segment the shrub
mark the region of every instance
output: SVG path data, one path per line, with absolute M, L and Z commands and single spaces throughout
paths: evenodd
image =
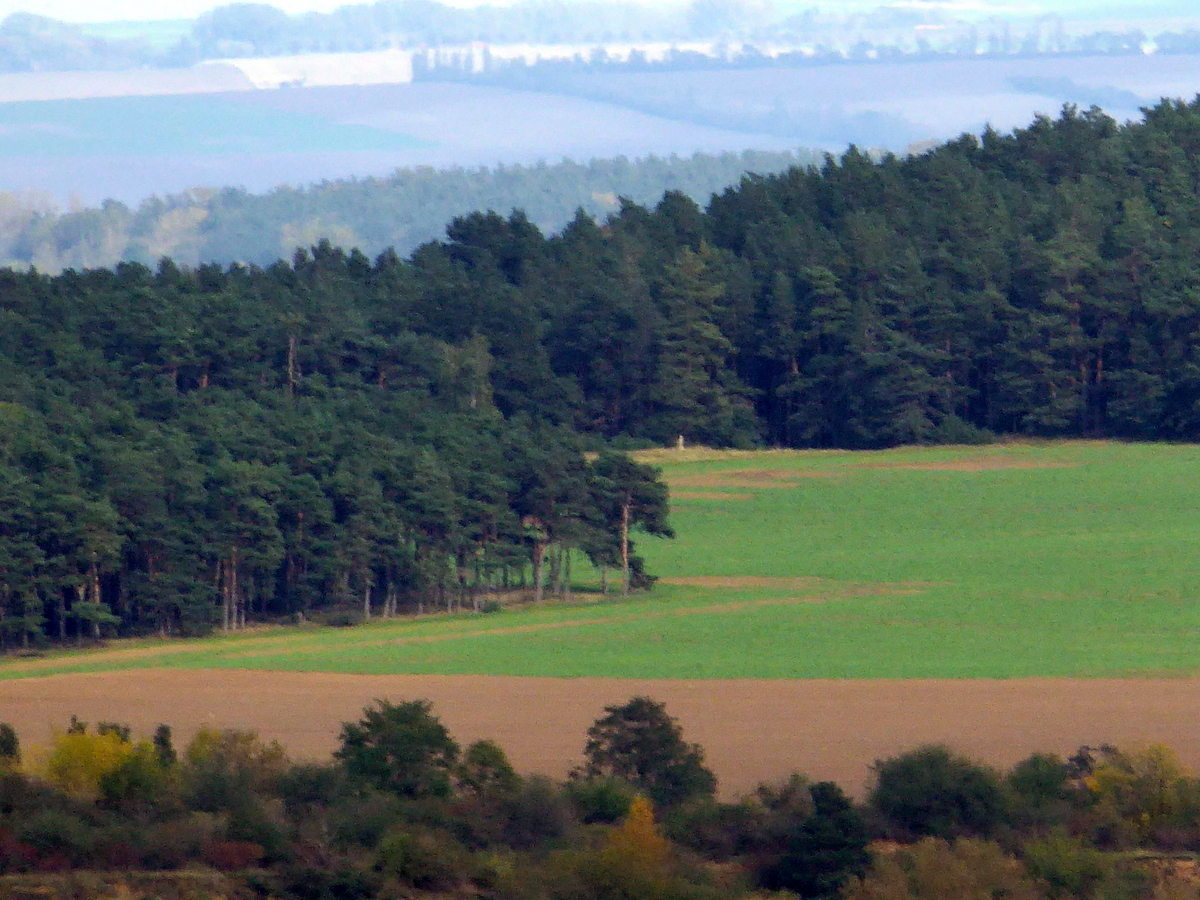
M 689 883 L 677 866 L 670 843 L 663 837 L 655 822 L 651 804 L 645 796 L 635 799 L 622 823 L 610 830 L 602 847 L 596 850 L 564 854 L 548 867 L 551 883 L 545 894 L 555 898 L 587 897 L 602 900 L 639 900 L 643 898 L 683 898 L 696 896 L 695 886 Z
M 347 787 L 344 770 L 330 764 L 302 763 L 290 766 L 279 777 L 275 786 L 276 795 L 283 801 L 290 814 L 299 816 L 308 806 L 328 807 L 346 793 Z
M 989 836 L 1004 817 L 1003 791 L 996 772 L 953 754 L 945 746 L 927 746 L 875 764 L 877 782 L 870 795 L 871 803 L 891 825 L 903 834 L 949 838 L 964 835 Z
M 711 798 L 702 799 L 678 806 L 666 813 L 663 825 L 665 833 L 674 842 L 698 853 L 712 861 L 721 862 L 758 850 L 764 830 L 764 812 L 758 804 L 748 801 L 731 804 L 720 803 Z
M 638 795 L 634 800 L 624 821 L 609 834 L 604 851 L 614 856 L 627 868 L 649 872 L 661 869 L 668 861 L 670 854 L 670 844 L 658 829 L 651 804 L 646 797 Z
M 159 754 L 150 742 L 142 742 L 131 747 L 115 767 L 98 778 L 98 791 L 100 798 L 106 806 L 125 809 L 160 806 L 170 802 L 175 796 L 175 785 L 171 777 L 162 767 Z
M 271 788 L 287 769 L 287 756 L 277 742 L 265 742 L 252 732 L 233 730 L 214 730 L 205 728 L 198 732 L 185 751 L 182 775 L 188 801 L 194 809 L 216 812 L 236 806 L 249 794 L 261 792 Z
M 390 828 L 403 817 L 405 811 L 399 799 L 393 794 L 368 792 L 363 796 L 350 799 L 332 808 L 329 813 L 335 839 L 341 844 L 363 847 L 375 847 Z
M 46 778 L 49 783 L 72 796 L 93 799 L 99 796 L 101 781 L 116 771 L 133 752 L 133 746 L 116 733 L 91 734 L 84 731 L 75 730 L 55 736 L 46 765 Z
M 207 863 L 215 868 L 227 871 L 237 871 L 257 866 L 263 860 L 264 848 L 260 845 L 251 842 L 226 840 L 208 844 L 204 847 L 203 858 Z
M 313 616 L 313 620 L 319 624 L 329 627 L 340 628 L 356 627 L 364 622 L 361 613 L 345 610 L 334 609 L 326 612 L 319 613 Z
M 381 873 L 424 891 L 442 891 L 451 889 L 459 882 L 465 854 L 449 835 L 425 831 L 394 831 L 385 836 L 379 846 L 377 868 Z
M 586 824 L 613 824 L 624 818 L 628 813 L 634 799 L 637 795 L 637 789 L 626 780 L 612 776 L 575 777 L 567 785 L 567 795 L 575 806 L 580 819 Z
M 982 445 L 996 442 L 996 435 L 987 429 L 979 427 L 951 413 L 942 418 L 940 422 L 931 432 L 929 438 L 931 443 L 955 445 Z
M 142 855 L 135 843 L 125 837 L 114 838 L 110 836 L 105 839 L 97 849 L 95 858 L 101 867 L 111 870 L 122 870 L 126 871 L 141 868 L 142 860 Z
M 585 749 L 586 764 L 576 777 L 614 776 L 624 779 L 646 794 L 658 805 L 667 806 L 700 796 L 711 795 L 716 791 L 716 777 L 704 765 L 704 752 L 698 745 L 684 742 L 680 725 L 666 713 L 664 705 L 646 697 L 635 697 L 624 705 L 607 707 L 606 715 L 597 720 L 588 731 Z
M 95 828 L 78 815 L 61 809 L 48 809 L 36 814 L 26 821 L 17 834 L 17 839 L 20 843 L 33 848 L 36 853 L 36 868 L 57 871 L 75 865 L 85 865 L 91 861 L 99 836 Z
M 138 843 L 144 862 L 150 868 L 172 869 L 181 867 L 192 861 L 202 858 L 205 848 L 224 839 L 222 823 L 218 817 L 207 813 L 193 813 L 188 815 L 146 825 L 139 836 Z
M 518 789 L 505 796 L 503 802 L 504 820 L 503 843 L 511 848 L 528 850 L 545 845 L 564 835 L 572 828 L 574 821 L 569 802 L 558 785 L 544 777 L 535 776 L 530 778 Z
M 1173 751 L 1163 745 L 1153 745 L 1133 753 L 1122 753 L 1110 747 L 1083 780 L 1096 806 L 1109 808 L 1133 829 L 1136 841 L 1144 841 L 1156 831 L 1189 824 L 1187 813 L 1193 811 L 1189 779 Z
M 1067 897 L 1082 900 L 1096 896 L 1098 887 L 1111 879 L 1114 871 L 1113 863 L 1109 855 L 1087 845 L 1060 830 L 1045 838 L 1027 843 L 1022 849 L 1022 856 L 1030 874 L 1046 885 L 1051 898 Z
M 560 785 L 542 776 L 532 776 L 512 790 L 464 794 L 453 807 L 453 814 L 442 824 L 452 829 L 462 842 L 473 849 L 500 848 L 531 850 L 547 846 L 569 832 L 577 823 L 571 803 Z
M 260 848 L 261 855 L 270 858 L 278 858 L 284 854 L 287 846 L 287 837 L 284 824 L 279 814 L 281 804 L 275 801 L 265 801 L 254 795 L 249 795 L 231 807 L 226 814 L 225 838 L 230 841 L 254 844 Z
M 37 857 L 37 848 L 20 840 L 16 834 L 8 827 L 0 826 L 0 874 L 4 874 L 27 871 L 33 864 Z
M 842 900 L 997 900 L 1041 900 L 1042 894 L 1019 862 L 1004 855 L 996 844 L 975 839 L 963 839 L 952 844 L 940 839 L 926 838 L 914 846 L 889 854 L 877 856 L 869 872 L 861 878 L 850 877 L 842 891 Z
M 1066 762 L 1054 754 L 1034 754 L 1015 765 L 1004 780 L 1012 801 L 1012 815 L 1016 824 L 1026 828 L 1044 828 L 1066 822 L 1070 815 L 1072 794 L 1071 772 Z
M 21 757 L 18 735 L 12 725 L 8 723 L 0 723 L 0 765 L 14 765 L 19 764 Z
M 842 885 L 849 877 L 863 875 L 869 862 L 867 830 L 862 818 L 837 785 L 831 782 L 820 782 L 810 787 L 813 809 L 811 814 L 795 823 L 784 837 L 780 852 L 760 872 L 760 882 L 769 889 L 792 891 L 805 898 L 832 898 L 837 896 Z
M 470 745 L 464 755 L 457 772 L 459 787 L 479 793 L 495 791 L 508 792 L 515 790 L 520 784 L 520 778 L 509 762 L 502 748 L 491 740 L 481 740 Z
M 266 896 L 282 896 L 299 900 L 371 900 L 380 896 L 374 873 L 363 871 L 343 860 L 335 860 L 330 863 L 319 865 L 287 865 L 280 873 L 279 879 L 282 890 L 269 892 Z

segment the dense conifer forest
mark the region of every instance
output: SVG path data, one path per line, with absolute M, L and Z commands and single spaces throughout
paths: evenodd
M 444 237 L 404 258 L 386 251 L 374 259 L 322 243 L 276 265 L 181 268 L 169 261 L 47 275 L 8 270 L 0 277 L 0 626 L 10 646 L 117 630 L 180 632 L 342 608 L 375 614 L 431 604 L 484 606 L 487 592 L 522 583 L 565 591 L 573 558 L 646 579 L 635 554 L 622 566 L 624 523 L 667 534 L 664 490 L 652 472 L 613 452 L 587 457 L 584 450 L 689 441 L 728 446 L 880 447 L 909 442 L 968 442 L 1006 434 L 1188 440 L 1200 438 L 1200 265 L 1200 103 L 1165 102 L 1124 127 L 1099 112 L 1070 109 L 1011 134 L 969 135 L 916 157 L 874 160 L 855 150 L 820 167 L 746 179 L 701 207 L 675 192 L 650 209 L 628 202 L 602 223 L 581 213 L 557 235 L 545 236 L 522 214 L 475 213 L 452 221 Z

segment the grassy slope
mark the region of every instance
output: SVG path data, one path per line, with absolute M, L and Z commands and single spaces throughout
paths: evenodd
M 677 542 L 645 541 L 651 570 L 665 577 L 760 576 L 759 582 L 726 582 L 723 587 L 669 583 L 631 601 L 507 611 L 484 617 L 442 617 L 345 629 L 273 631 L 181 644 L 156 644 L 0 666 L 0 676 L 143 666 L 234 667 L 374 673 L 390 672 L 643 677 L 994 677 L 1184 673 L 1200 668 L 1200 479 L 1200 447 L 1071 443 L 962 449 L 907 449 L 877 453 L 651 454 L 674 485 Z

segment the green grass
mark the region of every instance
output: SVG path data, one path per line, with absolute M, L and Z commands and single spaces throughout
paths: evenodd
M 721 587 L 667 583 L 625 602 L 611 601 L 374 624 L 351 629 L 290 629 L 182 643 L 145 642 L 94 653 L 68 654 L 0 667 L 0 677 L 155 666 L 237 668 L 360 673 L 473 673 L 518 675 L 710 678 L 1012 677 L 1189 674 L 1200 668 L 1200 461 L 1200 447 L 1052 442 L 977 448 L 906 449 L 879 453 L 652 453 L 673 484 L 676 541 L 641 540 L 650 570 L 666 578 L 743 576 L 821 579 L 810 583 L 760 582 Z

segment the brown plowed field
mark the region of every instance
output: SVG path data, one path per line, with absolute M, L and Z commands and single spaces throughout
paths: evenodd
M 403 699 L 428 698 L 461 743 L 488 736 L 501 742 L 519 770 L 563 776 L 579 759 L 586 729 L 606 706 L 643 693 L 665 702 L 684 727 L 687 738 L 704 746 L 726 797 L 794 771 L 837 782 L 859 795 L 869 780 L 871 761 L 926 742 L 946 742 L 976 758 L 1005 766 L 1036 750 L 1068 752 L 1081 745 L 1108 742 L 1127 748 L 1160 741 L 1176 749 L 1187 765 L 1200 770 L 1200 679 L 1089 679 L 842 681 L 560 679 L 474 676 L 370 676 L 242 671 L 151 670 L 0 681 L 0 720 L 14 723 L 25 743 L 38 744 L 75 714 L 86 721 L 113 720 L 131 724 L 145 736 L 159 722 L 171 723 L 181 744 L 200 725 L 249 729 L 278 740 L 297 757 L 321 758 L 333 750 L 340 722 L 352 719 L 374 698 Z

